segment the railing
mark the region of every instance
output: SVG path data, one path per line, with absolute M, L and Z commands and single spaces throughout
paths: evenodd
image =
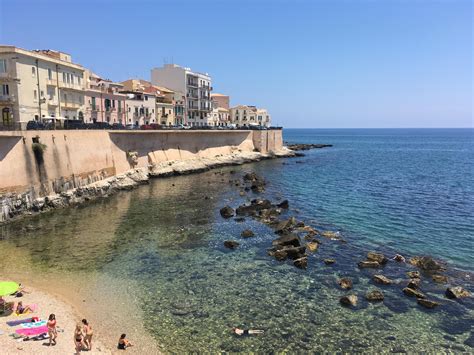
M 16 101 L 14 96 L 12 95 L 0 95 L 0 102 L 14 102 Z

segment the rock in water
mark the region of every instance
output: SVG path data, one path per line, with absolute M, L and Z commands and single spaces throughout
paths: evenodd
M 403 292 L 407 295 L 411 297 L 414 297 L 412 296 L 419 298 L 425 298 L 425 295 L 421 292 L 417 290 L 410 288 L 407 287 L 403 289 Z
M 453 299 L 457 299 L 461 298 L 470 297 L 471 293 L 460 286 L 456 286 L 458 287 L 451 287 L 447 288 L 446 293 L 445 293 L 447 297 Z
M 289 235 L 284 235 L 272 241 L 272 245 L 277 246 L 283 247 L 284 246 L 288 246 L 288 245 L 297 247 L 301 245 L 301 243 L 300 239 L 297 235 L 293 234 L 287 234 Z
M 251 230 L 247 229 L 243 231 L 242 230 L 241 237 L 246 238 L 253 237 L 254 235 L 254 234 Z
M 401 256 L 403 255 L 397 254 L 396 254 L 393 259 L 394 260 L 398 262 L 405 262 L 405 257 Z
M 313 252 L 317 251 L 318 247 L 319 247 L 319 243 L 315 241 L 311 241 L 306 244 L 306 248 L 307 247 L 309 251 Z
M 407 286 L 409 288 L 414 289 L 418 289 L 420 285 L 421 281 L 422 280 L 418 278 L 414 278 L 410 280 Z
M 392 284 L 392 280 L 391 280 L 383 275 L 374 275 L 373 278 L 373 280 L 377 283 L 381 284 L 386 285 Z
M 294 265 L 299 268 L 304 269 L 308 268 L 307 267 L 307 257 L 302 257 L 295 260 L 294 261 Z
M 419 257 L 420 256 L 415 256 L 409 260 L 409 263 L 422 269 L 422 270 L 429 271 L 436 271 L 445 270 L 444 266 L 432 258 L 427 256 Z
M 350 294 L 352 295 L 347 295 L 340 298 L 340 303 L 345 306 L 356 306 L 358 301 L 358 297 L 356 295 Z
M 226 206 L 220 209 L 220 213 L 223 218 L 230 218 L 234 216 L 234 209 L 229 206 Z
M 377 268 L 381 266 L 377 261 L 362 261 L 358 263 L 358 267 L 361 268 Z
M 285 252 L 289 258 L 294 260 L 302 257 L 306 256 L 305 253 L 306 249 L 305 246 L 295 247 L 290 246 L 286 246 L 281 250 L 285 251 Z
M 384 296 L 383 293 L 379 290 L 371 290 L 373 291 L 369 291 L 366 295 L 366 299 L 369 301 L 382 301 L 384 300 Z
M 230 249 L 234 249 L 238 247 L 239 245 L 239 243 L 235 241 L 231 240 L 226 240 L 228 241 L 224 241 L 224 246 Z
M 274 252 L 273 256 L 274 256 L 276 260 L 281 261 L 286 260 L 288 256 L 288 255 L 285 250 L 278 250 Z
M 409 271 L 408 273 L 407 271 L 407 276 L 410 278 L 420 278 L 421 276 L 419 271 Z
M 388 260 L 382 253 L 370 252 L 367 255 L 367 260 L 369 261 L 373 261 L 377 262 L 382 265 L 386 263 L 387 263 Z
M 277 204 L 277 207 L 284 209 L 288 209 L 289 207 L 289 201 L 285 199 L 285 201 L 284 199 L 281 203 Z
M 444 275 L 435 274 L 433 275 L 432 276 L 432 280 L 436 282 L 437 283 L 447 283 L 448 281 L 448 277 Z
M 342 289 L 346 289 L 347 290 L 352 289 L 353 284 L 351 279 L 347 278 L 342 278 L 338 280 L 338 283 Z
M 417 300 L 418 304 L 422 305 L 423 307 L 431 309 L 436 307 L 440 304 L 438 302 L 421 298 L 418 298 Z
M 290 217 L 289 219 L 281 221 L 276 225 L 275 229 L 275 233 L 282 234 L 289 233 L 297 223 L 295 218 L 294 217 Z
M 334 259 L 325 259 L 323 260 L 326 265 L 330 265 L 335 263 L 337 261 Z

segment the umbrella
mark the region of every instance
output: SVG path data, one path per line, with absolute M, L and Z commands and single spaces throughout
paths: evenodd
M 0 281 L 0 296 L 10 295 L 14 293 L 18 290 L 20 286 L 17 283 L 8 281 Z

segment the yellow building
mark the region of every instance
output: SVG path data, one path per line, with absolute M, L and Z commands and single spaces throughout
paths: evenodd
M 47 117 L 62 117 L 70 119 L 84 119 L 84 96 L 85 92 L 84 67 L 71 62 L 71 56 L 65 53 L 51 50 L 39 50 L 31 51 L 12 46 L 2 45 L 0 49 L 0 110 L 1 116 L 0 125 L 15 128 L 25 128 L 28 121 L 33 120 L 40 120 Z

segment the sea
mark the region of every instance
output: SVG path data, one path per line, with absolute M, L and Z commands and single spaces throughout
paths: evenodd
M 93 308 L 94 302 L 114 307 L 114 320 L 124 331 L 133 326 L 121 314 L 136 314 L 141 327 L 164 353 L 211 352 L 368 352 L 374 353 L 433 352 L 474 352 L 474 297 L 452 300 L 445 297 L 446 287 L 461 286 L 474 294 L 474 129 L 284 129 L 284 142 L 329 144 L 333 147 L 305 151 L 303 156 L 221 168 L 193 175 L 157 179 L 136 189 L 83 205 L 31 217 L 0 226 L 0 275 L 15 275 L 26 280 L 69 280 Z M 342 240 L 322 239 L 318 251 L 309 254 L 307 270 L 298 269 L 289 261 L 277 261 L 266 253 L 276 236 L 271 228 L 250 217 L 242 221 L 221 218 L 219 209 L 227 205 L 234 208 L 257 197 L 277 202 L 287 199 L 290 207 L 280 218 L 294 217 L 317 230 L 335 232 Z M 439 302 L 438 308 L 426 309 L 401 291 L 409 281 L 406 272 L 418 270 L 409 264 L 390 261 L 381 269 L 360 269 L 357 265 L 371 251 L 381 252 L 391 259 L 397 253 L 409 258 L 416 256 L 430 256 L 446 266 L 447 284 L 433 282 L 430 274 L 422 273 L 420 289 L 428 299 Z M 243 190 L 242 175 L 253 171 L 267 180 L 265 192 L 259 194 Z M 231 334 L 232 327 L 264 330 L 264 335 L 241 337 Z M 349 293 L 358 296 L 357 307 L 343 307 L 338 300 Z M 365 300 L 366 293 L 376 289 L 384 293 L 384 301 L 375 303 Z M 391 285 L 374 284 L 373 277 L 377 272 L 394 280 Z M 351 290 L 340 289 L 338 279 L 349 277 L 354 284 Z M 241 243 L 234 251 L 224 247 L 226 239 Z M 251 229 L 256 236 L 247 239 L 239 236 L 244 229 Z M 127 301 L 114 305 L 115 298 L 123 294 Z M 331 266 L 322 261 L 327 258 L 336 259 Z

